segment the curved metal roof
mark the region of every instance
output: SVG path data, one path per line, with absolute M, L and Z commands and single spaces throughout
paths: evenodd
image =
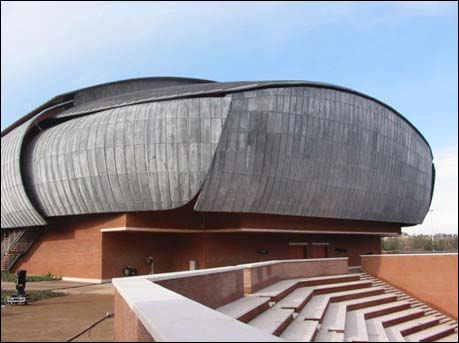
M 115 85 L 122 85 L 130 82 L 145 81 L 159 82 L 164 81 L 171 81 L 180 82 L 185 84 L 192 83 L 211 83 L 216 81 L 195 78 L 177 77 L 145 77 L 143 78 L 136 78 L 114 81 L 81 88 L 79 89 L 67 92 L 57 95 L 36 108 L 7 127 L 0 133 L 2 137 L 15 128 L 29 119 L 36 116 L 47 108 L 63 102 L 73 101 L 75 94 L 80 92 L 94 90 L 103 87 Z
M 2 178 L 2 227 L 44 225 L 46 217 L 75 214 L 169 209 L 181 206 L 199 194 L 195 209 L 199 211 L 248 212 L 394 222 L 408 224 L 422 222 L 432 194 L 432 152 L 425 138 L 406 118 L 389 106 L 365 94 L 346 88 L 323 83 L 303 81 L 215 82 L 205 80 L 172 78 L 144 78 L 98 85 L 59 95 L 30 113 L 2 132 L 2 173 L 8 177 Z M 42 122 L 44 130 L 30 130 Z
M 161 88 L 152 88 L 104 98 L 74 106 L 60 116 L 71 115 L 88 114 L 100 110 L 130 105 L 138 103 L 183 98 L 203 96 L 221 96 L 226 94 L 244 91 L 268 88 L 280 87 L 309 86 L 313 87 L 333 89 L 361 96 L 365 98 L 370 99 L 378 103 L 392 111 L 410 125 L 419 135 L 425 142 L 429 148 L 432 158 L 433 156 L 430 145 L 427 140 L 419 130 L 405 117 L 391 106 L 367 94 L 348 88 L 328 83 L 312 81 L 252 81 L 230 82 L 219 82 L 202 79 L 175 77 L 148 77 L 144 78 L 136 78 L 105 83 L 76 90 L 58 95 L 31 112 L 6 128 L 2 131 L 1 136 L 3 136 L 26 120 L 42 111 L 47 107 L 72 99 L 76 93 L 102 87 L 142 80 L 151 80 L 155 81 L 170 80 L 187 83 L 182 86 L 173 86 Z

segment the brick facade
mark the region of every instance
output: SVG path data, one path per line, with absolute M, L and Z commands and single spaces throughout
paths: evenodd
M 50 273 L 67 277 L 94 279 L 98 280 L 121 276 L 124 268 L 129 265 L 137 269 L 140 274 L 149 274 L 151 266 L 145 261 L 148 256 L 154 257 L 154 273 L 188 270 L 190 261 L 198 261 L 199 268 L 208 268 L 271 260 L 312 257 L 322 257 L 314 255 L 301 256 L 304 245 L 296 248 L 291 243 L 307 244 L 309 252 L 319 248 L 312 243 L 329 243 L 323 249 L 329 257 L 349 257 L 349 266 L 360 265 L 360 255 L 369 253 L 380 254 L 380 236 L 368 234 L 304 234 L 281 232 L 287 229 L 314 231 L 353 232 L 399 232 L 401 228 L 392 224 L 281 216 L 196 213 L 185 207 L 174 211 L 104 215 L 75 216 L 64 218 L 54 218 L 29 253 L 16 264 L 16 269 L 21 268 L 28 270 L 29 274 L 41 274 Z M 133 231 L 101 232 L 101 229 L 126 227 L 153 228 L 156 232 L 137 232 Z M 216 233 L 216 229 L 235 229 L 250 228 L 260 230 L 269 230 L 277 228 L 280 232 L 234 232 Z M 160 232 L 169 229 L 180 229 L 180 233 Z M 199 233 L 184 233 L 188 229 L 200 229 Z M 205 233 L 206 228 L 214 232 Z

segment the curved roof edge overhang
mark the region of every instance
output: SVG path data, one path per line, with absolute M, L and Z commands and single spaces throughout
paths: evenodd
M 129 82 L 133 81 L 152 80 L 165 80 L 178 81 L 182 80 L 187 81 L 192 81 L 198 84 L 201 83 L 213 83 L 217 81 L 196 78 L 174 77 L 144 77 L 142 78 L 134 78 L 122 80 L 108 82 L 82 88 L 67 92 L 57 95 L 36 108 L 27 114 L 17 120 L 11 124 L 1 131 L 1 137 L 2 137 L 17 127 L 45 110 L 49 107 L 56 105 L 60 103 L 67 102 L 73 100 L 73 96 L 78 92 L 89 90 L 104 86 L 109 86 L 115 84 L 120 84 Z
M 247 91 L 271 88 L 297 87 L 306 86 L 320 88 L 326 88 L 345 92 L 364 97 L 377 103 L 393 112 L 414 129 L 417 134 L 421 137 L 426 144 L 433 159 L 433 155 L 431 147 L 424 135 L 403 115 L 389 105 L 371 96 L 349 88 L 326 83 L 310 81 L 246 81 L 241 83 L 241 86 L 231 88 L 227 90 L 216 89 L 218 90 L 194 91 L 190 90 L 184 94 L 176 94 L 132 102 L 128 104 L 109 107 L 111 108 L 122 107 L 147 102 L 162 101 L 175 99 L 211 96 L 223 96 L 227 94 L 236 93 Z M 227 84 L 227 82 L 220 82 L 198 79 L 174 77 L 152 77 L 148 78 L 141 78 L 118 81 L 101 84 L 76 90 L 58 95 L 4 129 L 1 133 L 2 137 L 16 127 L 48 107 L 54 105 L 59 102 L 63 102 L 73 99 L 73 95 L 77 92 L 107 85 L 145 79 L 154 79 L 189 80 L 196 81 L 198 85 L 187 85 L 190 87 L 197 86 L 201 83 L 215 83 L 221 85 Z M 103 108 L 92 111 L 84 112 L 84 114 L 90 114 L 107 108 Z M 172 89 L 173 87 L 166 87 Z
M 22 128 L 19 139 L 18 139 L 16 148 L 18 156 L 13 165 L 12 168 L 16 168 L 19 170 L 20 178 L 17 185 L 19 193 L 14 194 L 17 200 L 24 207 L 22 210 L 30 212 L 29 218 L 19 218 L 14 219 L 3 228 L 33 227 L 38 226 L 42 226 L 47 225 L 46 218 L 36 205 L 36 203 L 27 190 L 24 175 L 24 166 L 21 162 L 24 148 L 24 142 L 27 136 L 34 125 L 38 125 L 41 119 L 45 119 L 54 114 L 53 110 L 64 107 L 72 102 L 71 100 L 64 102 L 60 102 L 54 105 L 45 108 L 30 117 L 24 122 L 17 127 Z

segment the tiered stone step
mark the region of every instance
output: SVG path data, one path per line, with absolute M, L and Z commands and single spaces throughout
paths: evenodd
M 330 302 L 339 301 L 364 297 L 368 295 L 383 293 L 381 289 L 367 287 L 369 283 L 365 282 L 360 282 L 352 282 L 320 286 L 316 286 L 314 290 L 314 297 L 310 300 L 299 314 L 298 317 L 307 320 L 316 320 L 321 321 L 326 310 Z M 344 292 L 343 289 L 347 289 Z
M 410 308 L 410 303 L 403 301 L 395 301 L 384 304 L 373 306 L 366 308 L 361 309 L 348 312 L 346 316 L 345 333 L 345 341 L 355 341 L 366 342 L 369 340 L 368 333 L 366 326 L 366 319 L 369 319 L 385 315 Z
M 384 316 L 378 317 L 372 319 L 366 320 L 366 325 L 369 341 L 374 342 L 389 342 L 390 340 L 386 332 L 385 327 L 387 327 L 424 316 L 424 311 L 420 309 L 411 308 L 406 310 L 394 312 Z
M 220 312 L 247 323 L 265 332 L 278 336 L 286 341 L 307 342 L 312 341 L 319 342 L 352 341 L 371 342 L 438 341 L 457 340 L 457 322 L 393 287 L 371 276 L 361 273 L 322 277 L 285 280 L 273 284 L 243 298 L 219 308 Z
M 418 332 L 404 337 L 406 342 L 430 342 L 444 337 L 455 333 L 455 328 L 449 325 L 442 324 Z
M 296 312 L 300 312 L 312 297 L 314 292 L 314 287 L 302 287 L 295 290 L 291 293 L 278 302 L 275 306 L 281 308 L 292 309 Z
M 313 341 L 316 342 L 343 342 L 344 340 L 344 333 L 332 331 L 320 330 L 316 335 Z
M 341 283 L 348 282 L 359 282 L 360 274 L 345 274 L 343 275 L 339 275 L 320 277 L 302 278 L 283 280 L 275 283 L 256 292 L 246 295 L 248 296 L 269 297 L 272 301 L 276 301 L 276 302 L 280 300 L 297 288 L 308 287 L 319 285 L 324 286 L 324 285 Z M 369 288 L 371 286 L 371 282 L 366 282 Z
M 458 342 L 458 334 L 456 331 L 456 333 L 449 335 L 434 341 L 435 342 Z
M 291 342 L 311 342 L 314 338 L 316 334 L 319 323 L 318 321 L 301 320 L 295 319 L 283 332 L 280 336 L 280 338 L 284 339 Z
M 217 311 L 246 323 L 255 317 L 269 308 L 270 299 L 263 297 L 243 297 L 243 298 L 218 308 L 217 307 Z
M 405 342 L 404 335 L 408 335 L 424 329 L 432 327 L 439 324 L 438 318 L 431 316 L 422 317 L 412 320 L 390 327 L 386 328 L 386 334 L 390 341 L 397 342 Z
M 257 328 L 272 335 L 279 336 L 292 321 L 293 319 L 293 309 L 270 308 L 250 321 L 249 320 L 248 324 Z
M 441 313 L 422 302 L 402 292 L 396 288 L 387 284 L 380 280 L 362 272 L 361 276 L 367 280 L 372 280 L 373 284 L 384 288 L 386 291 L 397 295 L 399 300 L 408 301 L 413 311 L 420 311 L 423 315 L 415 314 L 416 318 L 403 318 L 403 321 L 397 323 L 398 318 L 394 318 L 391 322 L 385 322 L 378 324 L 371 320 L 367 320 L 367 329 L 374 334 L 378 332 L 380 336 L 376 336 L 370 337 L 375 341 L 386 341 L 380 327 L 382 325 L 385 329 L 385 333 L 388 340 L 396 342 L 413 341 L 433 341 L 436 339 L 441 340 L 443 337 L 452 336 L 447 339 L 453 339 L 455 334 L 457 334 L 457 321 Z M 448 332 L 452 333 L 449 336 Z
M 393 302 L 397 300 L 395 295 L 387 294 L 383 294 L 374 296 L 357 299 L 331 304 L 327 310 L 327 314 L 322 323 L 322 328 L 328 329 L 328 330 L 344 332 L 345 328 L 346 317 L 346 313 L 353 310 L 360 309 Z

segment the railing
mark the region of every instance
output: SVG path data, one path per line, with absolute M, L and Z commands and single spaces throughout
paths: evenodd
M 2 230 L 2 234 L 1 251 L 2 259 L 4 255 L 8 254 L 11 248 L 21 237 L 25 232 L 25 229 L 15 229 L 11 230 Z
M 27 229 L 21 229 L 15 230 L 8 232 L 3 232 L 4 236 L 2 240 L 2 249 L 1 270 L 4 271 L 9 272 L 14 265 L 19 259 L 23 255 L 29 250 L 36 240 L 40 231 L 33 228 Z

